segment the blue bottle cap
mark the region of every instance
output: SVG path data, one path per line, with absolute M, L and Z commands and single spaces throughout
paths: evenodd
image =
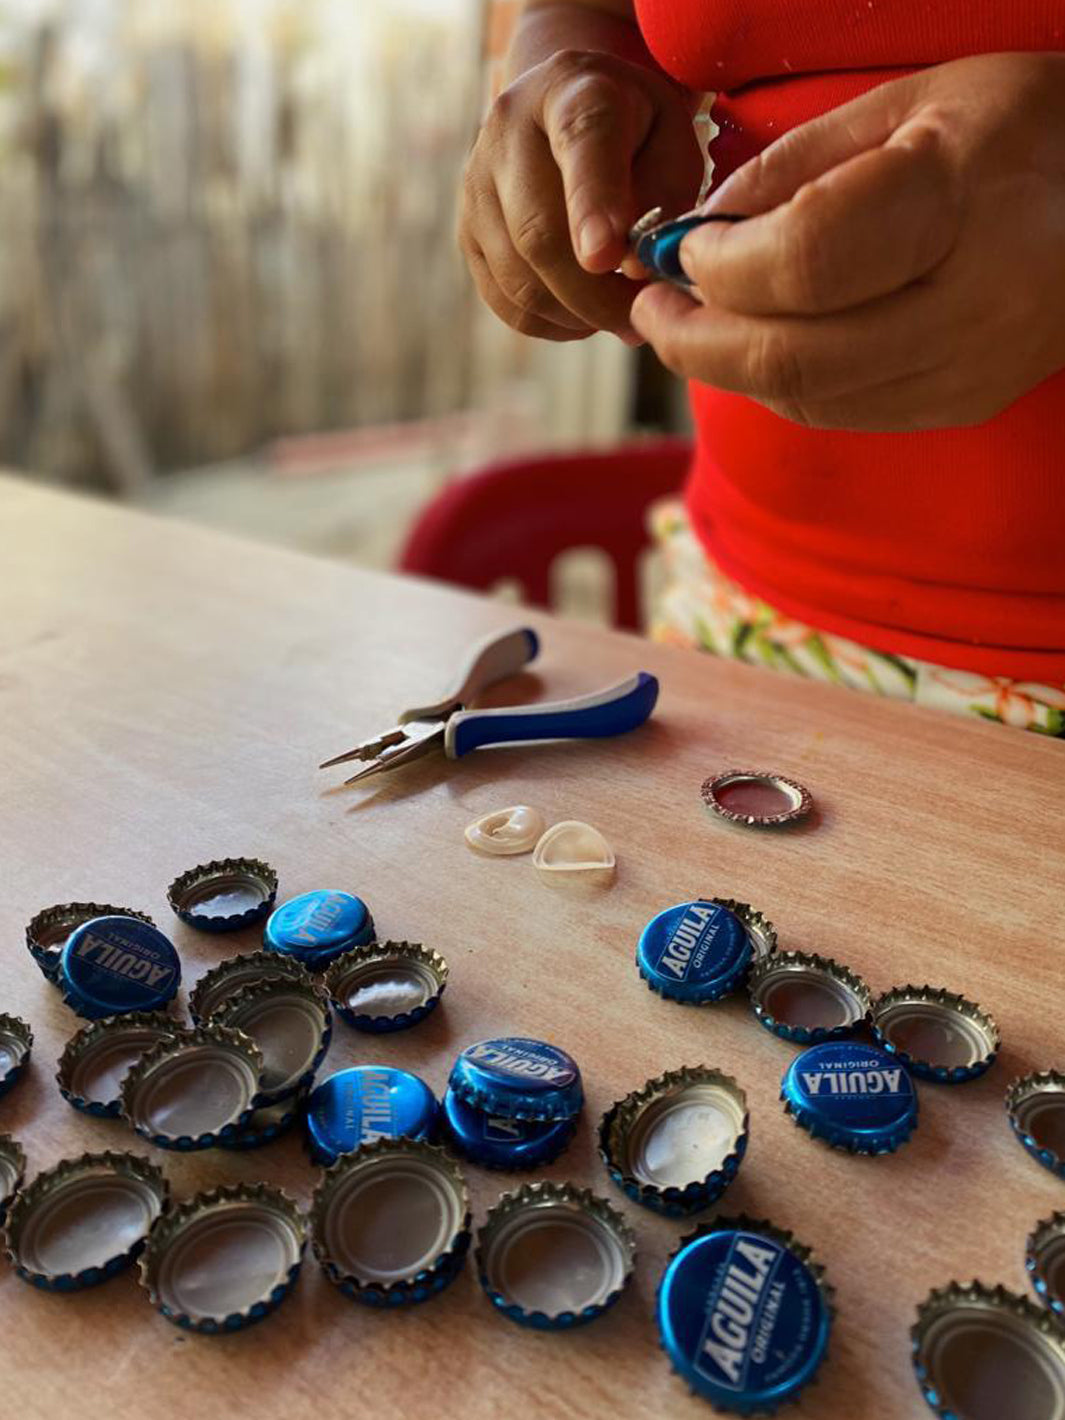
M 351 1153 L 365 1144 L 382 1137 L 402 1137 L 431 1140 L 435 1132 L 439 1116 L 439 1104 L 429 1087 L 418 1077 L 406 1071 L 381 1065 L 365 1065 L 335 1072 L 314 1089 L 307 1101 L 306 1127 L 309 1148 L 314 1162 L 328 1167 L 343 1155 Z
M 636 953 L 637 967 L 649 987 L 665 997 L 685 1003 L 701 1003 L 717 1000 L 740 984 L 752 960 L 754 948 L 744 924 L 736 914 L 721 904 L 710 900 L 694 900 L 665 909 L 649 921 L 640 935 Z
M 487 1113 L 512 1119 L 555 1120 L 574 1118 L 583 1105 L 583 1088 L 578 1065 L 564 1050 L 544 1042 L 526 1038 L 507 1037 L 482 1041 L 468 1047 L 459 1056 L 452 1069 L 448 1084 L 464 1102 Z
M 313 970 L 324 967 L 346 951 L 373 939 L 374 924 L 366 904 L 357 896 L 338 890 L 315 890 L 290 899 L 272 913 L 264 927 L 263 941 L 265 948 L 298 959 Z
M 977 1004 L 955 993 L 925 985 L 906 985 L 892 988 L 871 1004 L 871 1026 L 877 1043 L 900 1060 L 914 1075 L 939 1083 L 959 1083 L 974 1079 L 986 1072 L 994 1062 L 1000 1042 L 999 1028 L 992 1017 Z
M 1026 1242 L 1025 1265 L 1031 1284 L 1040 1300 L 1060 1319 L 1065 1319 L 1065 1212 L 1058 1211 L 1036 1225 Z
M 721 1409 L 741 1414 L 773 1410 L 797 1396 L 825 1358 L 832 1319 L 831 1289 L 807 1249 L 770 1223 L 741 1217 L 721 1217 L 684 1240 L 667 1265 L 657 1296 L 657 1319 L 662 1343 L 676 1371 L 693 1389 Z
M 1065 1073 L 1051 1070 L 1028 1075 L 1014 1080 L 1008 1088 L 1005 1103 L 1011 1126 L 1020 1143 L 1038 1162 L 1061 1178 L 1065 1178 Z
M 114 916 L 131 917 L 155 926 L 152 917 L 131 908 L 109 904 L 74 902 L 45 908 L 36 914 L 24 930 L 27 947 L 42 972 L 53 984 L 57 984 L 64 946 L 72 930 L 93 919 Z
M 108 916 L 87 921 L 72 932 L 63 949 L 58 980 L 66 1000 L 79 1015 L 91 1019 L 134 1011 L 154 1011 L 175 997 L 181 978 L 180 962 L 174 946 L 156 927 L 133 917 Z
M 467 1159 L 487 1169 L 518 1171 L 546 1165 L 558 1157 L 572 1140 L 576 1127 L 576 1118 L 547 1121 L 529 1121 L 488 1114 L 466 1103 L 450 1089 L 445 1094 L 443 1102 L 444 1121 L 452 1146 Z
M 783 1077 L 781 1095 L 786 1109 L 804 1129 L 834 1146 L 869 1155 L 892 1152 L 910 1137 L 918 1121 L 917 1095 L 912 1080 L 897 1058 L 882 1050 L 858 1042 L 830 1041 L 812 1046 L 797 1056 Z
M 30 1027 L 25 1021 L 12 1015 L 0 1014 L 0 1096 L 6 1094 L 23 1074 L 30 1058 L 34 1036 Z

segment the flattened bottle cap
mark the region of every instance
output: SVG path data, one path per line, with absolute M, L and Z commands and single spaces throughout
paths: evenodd
M 68 1042 L 59 1060 L 56 1078 L 61 1093 L 73 1107 L 100 1117 L 118 1118 L 121 1114 L 121 1083 L 128 1071 L 151 1046 L 170 1038 L 179 1025 L 173 1018 L 163 1013 L 131 1012 L 121 1016 L 101 1018 L 82 1027 Z
M 1055 1070 L 1027 1075 L 1012 1082 L 1006 1094 L 1006 1106 L 1011 1125 L 1021 1144 L 1037 1161 L 1060 1177 L 1065 1178 L 1065 1075 Z
M 308 1092 L 301 1090 L 274 1103 L 256 1109 L 238 1126 L 235 1133 L 219 1140 L 220 1147 L 232 1150 L 252 1150 L 266 1145 L 281 1137 L 304 1117 Z
M 599 1152 L 615 1184 L 637 1203 L 669 1216 L 684 1216 L 705 1208 L 721 1196 L 736 1175 L 747 1148 L 749 1116 L 744 1091 L 733 1078 L 713 1068 L 698 1066 L 665 1073 L 613 1105 L 603 1116 L 599 1132 Z
M 782 1403 L 795 1399 L 825 1359 L 833 1316 L 832 1291 L 807 1247 L 767 1222 L 741 1217 L 719 1217 L 684 1240 L 667 1265 L 657 1296 L 657 1318 L 662 1344 L 676 1372 L 697 1392 L 722 1410 L 742 1414 L 774 1410 Z
M 840 963 L 817 954 L 789 951 L 765 958 L 752 967 L 748 980 L 748 992 L 755 1015 L 764 1027 L 780 1037 L 802 1043 L 811 1043 L 849 1035 L 867 1019 L 871 1000 L 869 989 L 861 978 Z
M 261 1051 L 248 1036 L 239 1031 L 215 1025 L 178 1030 L 149 1049 L 127 1073 L 121 1085 L 122 1114 L 137 1132 L 159 1147 L 184 1151 L 213 1147 L 223 1139 L 234 1136 L 256 1106 L 263 1059 Z
M 957 1083 L 973 1079 L 984 1073 L 994 1061 L 1000 1040 L 998 1027 L 990 1015 L 976 1004 L 959 995 L 928 986 L 905 985 L 888 990 L 871 1005 L 871 1021 L 874 1035 L 883 1048 L 897 1056 L 914 1075 L 937 1082 Z
M 317 890 L 294 897 L 273 911 L 265 926 L 263 940 L 265 949 L 300 959 L 311 971 L 323 968 L 345 952 L 372 939 L 374 935 L 373 921 L 365 902 L 352 894 L 337 890 Z
M 418 943 L 403 941 L 372 942 L 348 952 L 330 965 L 325 978 L 325 988 L 336 1011 L 352 1028 L 373 1033 L 388 1032 L 408 1028 L 423 1020 L 437 1005 L 446 986 L 449 970 L 447 963 L 439 953 Z
M 129 908 L 107 904 L 77 902 L 52 906 L 37 913 L 25 929 L 27 947 L 45 976 L 54 983 L 58 981 L 63 948 L 71 932 L 88 921 L 98 918 L 115 916 L 130 917 L 154 926 L 152 917 Z
M 33 1033 L 28 1023 L 15 1016 L 0 1013 L 0 1097 L 6 1094 L 23 1074 L 30 1058 L 33 1041 Z
M 810 1047 L 797 1056 L 783 1077 L 781 1094 L 787 1113 L 813 1136 L 854 1153 L 873 1155 L 892 1152 L 910 1137 L 918 1122 L 917 1094 L 906 1068 L 893 1056 L 873 1046 L 847 1041 L 829 1041 Z
M 736 911 L 715 898 L 682 903 L 659 912 L 643 929 L 637 945 L 636 960 L 639 971 L 649 987 L 665 997 L 685 1003 L 700 1004 L 717 1000 L 737 987 L 745 977 L 754 955 L 752 938 Z
M 1039 1297 L 1058 1317 L 1065 1317 L 1065 1212 L 1059 1211 L 1039 1223 L 1027 1239 L 1025 1263 L 1031 1284 Z
M 508 1118 L 535 1120 L 557 1120 L 575 1117 L 583 1106 L 583 1086 L 579 1068 L 571 1056 L 561 1048 L 531 1038 L 507 1037 L 485 1040 L 467 1047 L 455 1061 L 449 1080 L 450 1087 L 463 1102 L 488 1113 Z
M 813 804 L 812 796 L 803 785 L 782 775 L 763 771 L 729 770 L 704 780 L 701 792 L 706 807 L 718 816 L 732 823 L 755 827 L 774 827 L 795 822 L 809 814 Z
M 0 1225 L 3 1224 L 8 1207 L 18 1190 L 24 1177 L 26 1160 L 25 1153 L 19 1141 L 9 1134 L 0 1134 Z
M 424 1142 L 398 1138 L 380 1138 L 337 1162 L 325 1175 L 314 1195 L 311 1217 L 314 1250 L 328 1278 L 349 1297 L 371 1305 L 394 1306 L 421 1302 L 438 1293 L 458 1274 L 469 1246 L 471 1221 L 467 1191 L 461 1172 L 444 1150 Z
M 153 1305 L 170 1321 L 185 1329 L 205 1334 L 225 1333 L 244 1328 L 272 1313 L 289 1293 L 298 1276 L 307 1237 L 306 1220 L 294 1202 L 282 1190 L 261 1184 L 238 1184 L 200 1194 L 177 1207 L 154 1227 L 140 1262 L 140 1279 Z
M 63 949 L 58 980 L 66 1000 L 79 1015 L 91 1019 L 134 1011 L 155 1011 L 175 997 L 181 978 L 180 960 L 171 942 L 154 926 L 132 917 L 113 916 L 89 920 L 73 931 Z
M 313 979 L 301 962 L 295 957 L 286 957 L 274 952 L 259 951 L 228 958 L 202 976 L 190 992 L 189 999 L 190 1014 L 195 1022 L 205 1023 L 243 988 L 264 980 L 292 980 L 310 984 Z
M 242 988 L 213 1017 L 212 1022 L 244 1032 L 258 1046 L 263 1058 L 259 1089 L 259 1103 L 273 1104 L 310 1085 L 331 1041 L 331 1015 L 325 995 L 313 982 L 274 979 L 259 982 Z
M 244 929 L 265 918 L 271 911 L 276 900 L 278 881 L 276 871 L 268 864 L 255 858 L 228 858 L 199 865 L 181 874 L 170 884 L 167 894 L 169 904 L 179 918 L 196 929 L 207 932 L 223 932 Z
M 976 1280 L 967 1286 L 955 1283 L 934 1291 L 920 1304 L 911 1335 L 912 1359 L 922 1394 L 934 1413 L 949 1420 L 1065 1420 L 1065 1334 L 1051 1313 L 1000 1287 L 988 1288 Z
M 162 1171 L 147 1158 L 131 1154 L 106 1152 L 65 1160 L 39 1175 L 13 1199 L 4 1229 L 7 1253 L 21 1279 L 49 1290 L 70 1291 L 102 1283 L 129 1264 L 143 1244 L 155 1222 L 168 1206 L 169 1188 Z
M 543 1182 L 525 1185 L 499 1199 L 479 1231 L 476 1256 L 481 1283 L 492 1304 L 510 1319 L 524 1325 L 547 1330 L 563 1329 L 590 1322 L 616 1303 L 632 1277 L 635 1264 L 635 1236 L 622 1216 L 608 1201 L 574 1185 Z
M 314 1089 L 308 1099 L 306 1119 L 307 1138 L 312 1159 L 327 1168 L 340 1158 L 381 1137 L 433 1138 L 438 1123 L 439 1104 L 429 1087 L 418 1077 L 408 1072 L 381 1065 L 366 1065 L 338 1071 L 329 1076 Z
M 443 1117 L 450 1142 L 461 1155 L 484 1168 L 506 1171 L 519 1171 L 545 1165 L 560 1156 L 573 1138 L 576 1128 L 576 1118 L 551 1121 L 527 1121 L 488 1114 L 467 1104 L 449 1088 L 443 1099 Z

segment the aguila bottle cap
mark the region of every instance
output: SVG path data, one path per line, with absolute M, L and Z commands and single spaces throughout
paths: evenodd
M 657 1318 L 662 1344 L 676 1372 L 697 1392 L 721 1410 L 742 1414 L 774 1411 L 780 1404 L 795 1399 L 825 1359 L 833 1316 L 832 1291 L 807 1247 L 767 1222 L 741 1217 L 719 1217 L 683 1241 L 668 1263 L 657 1295 Z
M 1037 1161 L 1060 1177 L 1065 1178 L 1065 1075 L 1055 1070 L 1027 1075 L 1012 1082 L 1006 1094 L 1006 1106 L 1011 1125 L 1021 1144 Z
M 374 935 L 373 920 L 365 903 L 353 894 L 337 890 L 316 890 L 290 899 L 271 914 L 264 929 L 263 941 L 265 949 L 298 959 L 311 970 L 323 969 L 345 952 L 372 939 Z
M 259 1103 L 264 1105 L 275 1103 L 310 1085 L 331 1041 L 331 1015 L 325 995 L 314 983 L 280 979 L 269 979 L 242 988 L 216 1012 L 211 1022 L 241 1031 L 251 1038 L 262 1052 L 263 1062 L 259 1085 Z
M 1026 1270 L 1032 1285 L 1040 1299 L 1060 1318 L 1065 1317 L 1065 1212 L 1059 1211 L 1039 1223 L 1027 1239 L 1025 1260 Z
M 64 947 L 59 971 L 59 984 L 68 1003 L 81 1016 L 92 1019 L 134 1011 L 154 1011 L 166 1005 L 176 994 L 181 978 L 180 960 L 171 942 L 156 927 L 132 917 L 112 916 L 90 920 L 73 930 Z
M 168 1184 L 161 1170 L 148 1159 L 134 1154 L 104 1152 L 62 1161 L 39 1175 L 13 1199 L 4 1229 L 7 1253 L 21 1279 L 48 1290 L 71 1291 L 102 1283 L 128 1265 L 144 1243 L 155 1220 L 165 1211 L 169 1200 Z
M 315 1193 L 311 1209 L 313 1248 L 328 1278 L 348 1297 L 367 1304 L 388 1307 L 422 1302 L 437 1294 L 459 1273 L 469 1247 L 471 1218 L 466 1187 L 461 1172 L 444 1150 L 424 1142 L 398 1138 L 380 1138 L 338 1161 L 325 1175 Z
M 684 1216 L 705 1208 L 721 1196 L 736 1175 L 747 1147 L 749 1119 L 744 1091 L 733 1078 L 709 1067 L 696 1066 L 665 1073 L 613 1105 L 602 1118 L 599 1133 L 599 1152 L 615 1184 L 638 1203 L 669 1216 Z
M 208 1148 L 236 1134 L 256 1105 L 263 1062 L 262 1052 L 247 1035 L 233 1029 L 214 1025 L 175 1030 L 171 1036 L 150 1048 L 127 1073 L 121 1085 L 122 1114 L 136 1131 L 158 1147 L 186 1151 Z
M 804 1044 L 850 1035 L 867 1019 L 871 998 L 869 989 L 860 977 L 833 959 L 810 953 L 789 951 L 775 954 L 754 964 L 748 979 L 748 994 L 756 1017 L 763 1026 L 779 1037 Z
M 869 1156 L 892 1152 L 910 1137 L 918 1122 L 917 1093 L 906 1069 L 895 1057 L 875 1047 L 848 1041 L 829 1041 L 810 1047 L 797 1056 L 783 1077 L 781 1095 L 787 1112 L 809 1133 L 833 1146 Z
M 25 929 L 26 944 L 44 975 L 55 984 L 58 980 L 63 948 L 71 932 L 88 921 L 98 918 L 115 916 L 130 917 L 154 926 L 152 917 L 129 908 L 107 904 L 75 902 L 48 907 L 36 914 Z
M 330 965 L 324 981 L 325 988 L 336 1011 L 346 1023 L 358 1030 L 377 1033 L 406 1029 L 420 1022 L 436 1008 L 447 983 L 449 969 L 446 961 L 439 953 L 418 943 L 403 941 L 372 942 L 346 953 Z
M 276 900 L 278 881 L 276 871 L 268 864 L 255 858 L 228 858 L 199 865 L 179 875 L 169 886 L 167 896 L 171 908 L 181 920 L 198 930 L 215 933 L 239 930 L 250 926 L 268 916 Z
M 988 1288 L 976 1280 L 967 1286 L 956 1283 L 930 1293 L 919 1307 L 911 1335 L 912 1359 L 921 1391 L 930 1408 L 944 1420 L 1057 1420 L 1065 1411 L 1065 1333 L 1051 1313 L 1000 1287 Z
M 8 1207 L 18 1190 L 24 1177 L 26 1161 L 25 1153 L 19 1141 L 9 1134 L 0 1134 L 0 1226 L 3 1225 Z
M 994 1061 L 1000 1041 L 999 1029 L 990 1015 L 979 1006 L 959 995 L 928 986 L 905 985 L 889 990 L 872 1003 L 871 1022 L 874 1035 L 881 1046 L 898 1057 L 914 1075 L 937 1082 L 957 1083 L 973 1079 L 984 1073 Z
M 436 1131 L 439 1115 L 439 1103 L 427 1085 L 418 1077 L 406 1071 L 381 1065 L 365 1065 L 335 1072 L 319 1084 L 308 1097 L 306 1119 L 307 1140 L 313 1161 L 327 1168 L 338 1159 L 381 1137 L 407 1137 L 417 1139 L 431 1139 Z
M 243 988 L 264 980 L 294 980 L 309 984 L 314 979 L 298 959 L 272 952 L 259 951 L 227 958 L 202 976 L 189 994 L 189 1010 L 194 1022 L 206 1023 L 235 995 Z
M 669 999 L 689 1004 L 703 1004 L 718 1000 L 741 984 L 753 960 L 773 951 L 776 939 L 772 925 L 746 904 L 715 898 L 684 902 L 659 912 L 644 928 L 637 944 L 636 961 L 640 973 L 650 988 Z
M 547 1121 L 529 1121 L 488 1114 L 464 1102 L 452 1089 L 447 1089 L 443 1102 L 443 1118 L 449 1140 L 459 1154 L 484 1168 L 505 1171 L 519 1171 L 543 1166 L 558 1158 L 572 1140 L 576 1129 L 576 1118 Z
M 704 781 L 701 792 L 705 806 L 719 817 L 732 823 L 750 827 L 777 827 L 795 822 L 807 816 L 813 807 L 812 797 L 804 785 L 782 775 L 763 771 L 731 770 L 712 776 Z
M 308 1091 L 302 1090 L 273 1103 L 254 1110 L 238 1125 L 235 1133 L 219 1139 L 219 1147 L 232 1150 L 252 1150 L 266 1145 L 283 1136 L 304 1116 Z
M 24 1073 L 32 1051 L 33 1034 L 29 1024 L 15 1016 L 0 1013 L 0 1097 L 6 1094 Z
M 154 1227 L 140 1261 L 140 1279 L 153 1305 L 173 1324 L 203 1334 L 225 1333 L 244 1328 L 272 1313 L 290 1292 L 298 1276 L 307 1237 L 306 1220 L 293 1200 L 279 1189 L 262 1184 L 238 1184 L 199 1194 L 176 1208 Z
M 502 1196 L 489 1213 L 478 1234 L 477 1263 L 482 1286 L 495 1307 L 517 1323 L 543 1330 L 567 1329 L 591 1321 L 615 1304 L 631 1279 L 635 1264 L 635 1237 L 622 1215 L 606 1200 L 574 1185 L 538 1182 Z
M 481 1041 L 466 1048 L 455 1061 L 449 1080 L 450 1087 L 463 1102 L 488 1113 L 507 1118 L 534 1120 L 559 1120 L 576 1117 L 583 1104 L 583 1086 L 579 1068 L 571 1056 L 559 1047 L 529 1038 L 507 1037 Z
M 100 1117 L 118 1118 L 121 1114 L 121 1083 L 128 1071 L 150 1047 L 171 1037 L 179 1025 L 173 1018 L 161 1012 L 151 1013 L 131 1012 L 121 1016 L 103 1018 L 86 1024 L 68 1042 L 59 1060 L 56 1078 L 61 1094 L 73 1107 Z

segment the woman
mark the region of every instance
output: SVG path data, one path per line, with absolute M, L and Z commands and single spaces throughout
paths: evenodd
M 656 0 L 563 0 L 525 6 L 508 58 L 509 84 L 488 114 L 467 168 L 459 237 L 481 295 L 500 317 L 526 334 L 567 341 L 604 329 L 633 344 L 646 338 L 669 368 L 690 379 L 698 450 L 685 505 L 658 518 L 674 578 L 663 603 L 661 634 L 717 651 L 1058 735 L 1065 734 L 1065 52 L 1060 0 L 950 0 Z M 706 224 L 684 239 L 681 258 L 700 299 L 663 284 L 643 285 L 625 246 L 629 224 L 651 205 L 675 214 L 691 207 L 704 169 L 690 120 L 707 92 L 715 92 L 714 183 L 706 209 L 747 215 L 746 222 Z

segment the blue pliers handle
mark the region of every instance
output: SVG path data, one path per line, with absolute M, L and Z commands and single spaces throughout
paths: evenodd
M 683 288 L 690 288 L 693 284 L 680 264 L 679 249 L 683 238 L 694 228 L 713 222 L 735 223 L 744 220 L 742 215 L 721 213 L 703 214 L 693 212 L 663 221 L 663 209 L 657 206 L 639 219 L 629 232 L 629 243 L 634 254 L 653 276 Z

